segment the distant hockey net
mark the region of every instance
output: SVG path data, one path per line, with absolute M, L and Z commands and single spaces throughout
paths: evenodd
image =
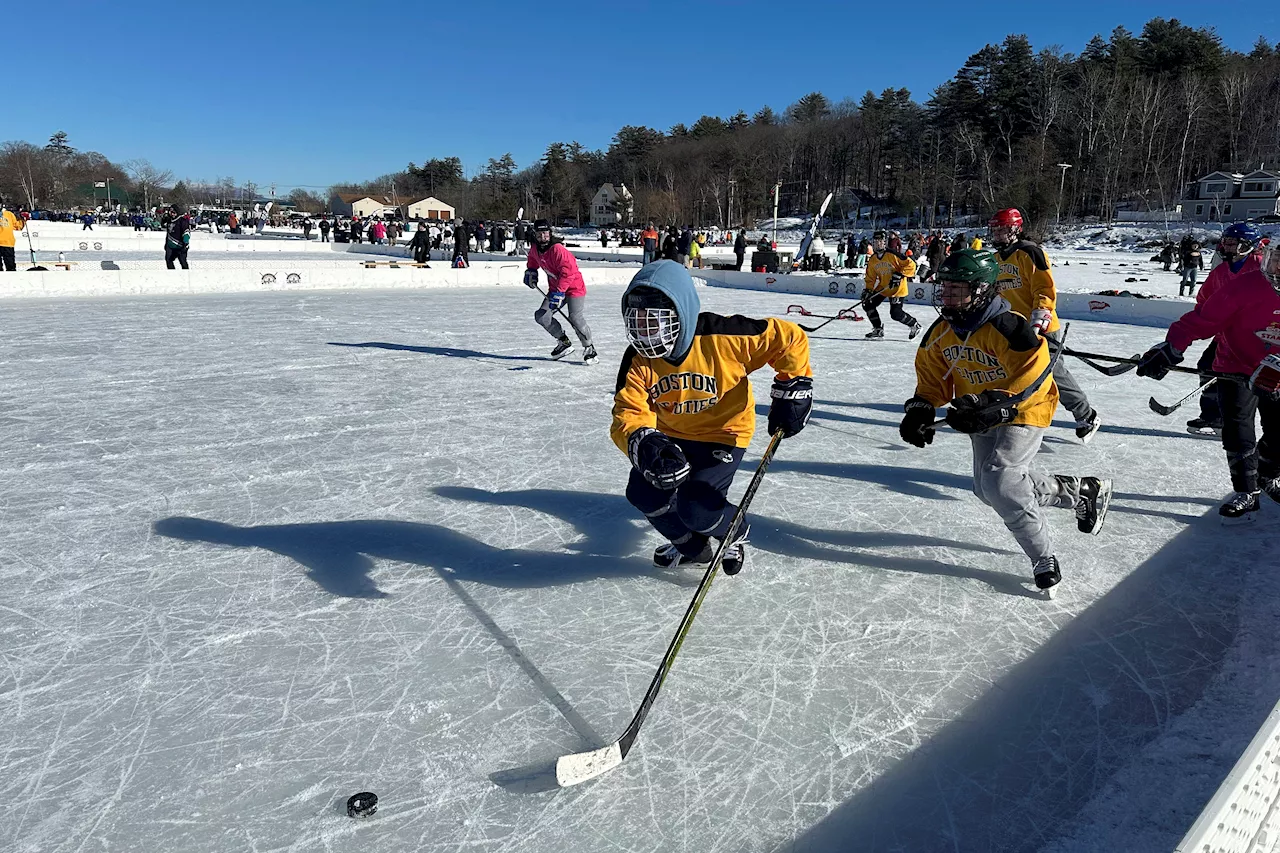
M 1280 848 L 1280 702 L 1273 709 L 1245 751 L 1176 849 L 1175 853 L 1265 853 Z

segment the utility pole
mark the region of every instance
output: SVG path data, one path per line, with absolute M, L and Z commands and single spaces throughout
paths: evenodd
M 774 207 L 773 212 L 774 224 L 773 243 L 776 248 L 777 240 L 778 222 L 777 224 L 778 214 L 780 189 L 783 182 L 779 180 L 774 187 Z
M 1060 219 L 1061 205 L 1065 183 L 1065 176 L 1068 169 L 1072 167 L 1072 164 L 1060 163 L 1057 166 L 1061 169 L 1060 188 L 1055 219 L 1055 230 L 1060 230 Z
M 734 190 L 736 185 L 736 179 L 728 179 L 728 201 L 725 228 L 733 228 L 732 206 Z

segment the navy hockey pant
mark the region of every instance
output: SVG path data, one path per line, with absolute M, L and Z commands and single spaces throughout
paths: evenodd
M 632 469 L 626 491 L 627 500 L 645 515 L 656 530 L 671 542 L 687 557 L 697 556 L 706 544 L 709 536 L 724 538 L 738 507 L 727 500 L 727 493 L 744 454 L 744 449 L 729 445 L 672 438 L 681 447 L 691 468 L 690 476 L 675 491 L 664 491 L 650 484 L 638 470 Z

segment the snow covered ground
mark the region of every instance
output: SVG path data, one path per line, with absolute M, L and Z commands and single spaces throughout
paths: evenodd
M 588 302 L 603 364 L 548 361 L 551 339 L 532 322 L 524 288 L 16 301 L 6 303 L 0 559 L 0 742 L 3 746 L 1 849 L 20 851 L 136 850 L 829 851 L 858 850 L 1169 851 L 1210 796 L 1280 693 L 1272 558 L 1280 506 L 1250 528 L 1223 530 L 1215 508 L 1229 487 L 1220 448 L 1147 409 L 1148 394 L 1169 402 L 1191 388 L 1184 377 L 1156 383 L 1074 368 L 1106 422 L 1093 444 L 1080 447 L 1064 422 L 1050 432 L 1039 460 L 1045 470 L 1114 477 L 1117 496 L 1101 537 L 1078 535 L 1069 512 L 1052 518 L 1066 580 L 1052 603 L 1033 596 L 1027 563 L 993 513 L 970 495 L 968 441 L 945 430 L 926 451 L 904 446 L 896 434 L 915 347 L 895 325 L 887 342 L 864 342 L 865 323 L 833 324 L 812 336 L 817 398 L 810 428 L 782 446 L 753 507 L 753 563 L 738 577 L 717 579 L 631 756 L 614 773 L 576 789 L 547 789 L 555 756 L 612 741 L 632 715 L 700 575 L 650 567 L 655 538 L 622 497 L 628 464 L 606 436 L 615 365 L 623 346 L 615 286 L 598 286 Z M 1131 354 L 1160 337 L 1154 329 L 1078 321 L 1070 334 L 1079 347 Z M 782 314 L 786 295 L 702 287 L 704 307 L 724 313 Z M 360 822 L 344 815 L 346 797 L 367 789 L 382 797 L 377 816 Z M 741 494 L 764 440 L 757 436 L 732 495 Z M 767 404 L 767 369 L 755 381 L 759 410 Z

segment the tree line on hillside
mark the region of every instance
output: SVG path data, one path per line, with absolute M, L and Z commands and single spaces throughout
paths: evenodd
M 471 219 L 510 219 L 518 208 L 559 222 L 588 220 L 592 197 L 603 183 L 625 184 L 632 194 L 631 220 L 730 227 L 771 215 L 776 202 L 782 214 L 812 214 L 828 191 L 836 194 L 831 214 L 841 218 L 868 207 L 881 216 L 910 216 L 913 225 L 927 227 L 1006 206 L 1019 206 L 1041 227 L 1058 216 L 1111 218 L 1117 209 L 1162 210 L 1173 206 L 1187 182 L 1217 169 L 1247 170 L 1280 166 L 1280 47 L 1260 36 L 1249 54 L 1228 50 L 1213 30 L 1189 27 L 1174 19 L 1152 18 L 1136 36 L 1122 27 L 1094 38 L 1076 55 L 1054 46 L 1035 51 L 1024 34 L 979 49 L 921 105 L 903 88 L 834 103 L 815 91 L 778 113 L 769 107 L 724 118 L 709 116 L 662 131 L 634 124 L 619 128 L 607 150 L 591 150 L 576 142 L 552 142 L 539 162 L 521 170 L 509 153 L 494 159 L 468 179 L 458 157 L 439 157 L 366 182 L 333 186 L 324 196 L 299 188 L 287 197 L 305 211 L 321 212 L 335 192 L 368 192 L 406 201 L 434 194 Z M 211 204 L 256 198 L 260 187 L 230 179 L 183 182 L 139 159 L 118 166 L 96 152 L 77 152 L 59 132 L 43 147 L 21 141 L 0 145 L 0 191 L 21 204 L 63 207 L 105 200 L 94 184 L 109 178 L 138 207 L 156 199 Z
M 1119 206 L 1155 211 L 1173 206 L 1187 182 L 1216 169 L 1246 170 L 1280 165 L 1280 47 L 1260 37 L 1247 55 L 1226 49 L 1215 31 L 1189 27 L 1175 19 L 1153 18 L 1137 36 L 1121 27 L 1091 40 L 1078 55 L 1054 46 L 1035 51 L 1025 35 L 1011 35 L 974 53 L 923 105 L 904 88 L 835 103 L 814 91 L 779 113 L 766 106 L 750 117 L 742 111 L 726 119 L 704 115 L 691 125 L 678 124 L 665 132 L 644 126 L 620 127 L 607 150 L 589 150 L 576 142 L 550 144 L 540 162 L 519 172 L 507 154 L 467 181 L 457 158 L 438 159 L 362 184 L 343 185 L 342 191 L 440 195 L 469 216 L 508 218 L 517 207 L 561 221 L 586 220 L 593 195 L 603 182 L 624 183 L 633 194 L 635 221 L 730 225 L 772 215 L 776 186 L 782 213 L 813 213 L 827 192 L 836 191 L 833 213 L 842 217 L 858 206 L 908 216 L 922 226 L 944 223 L 952 216 L 1018 205 L 1042 225 L 1058 215 L 1112 217 Z

